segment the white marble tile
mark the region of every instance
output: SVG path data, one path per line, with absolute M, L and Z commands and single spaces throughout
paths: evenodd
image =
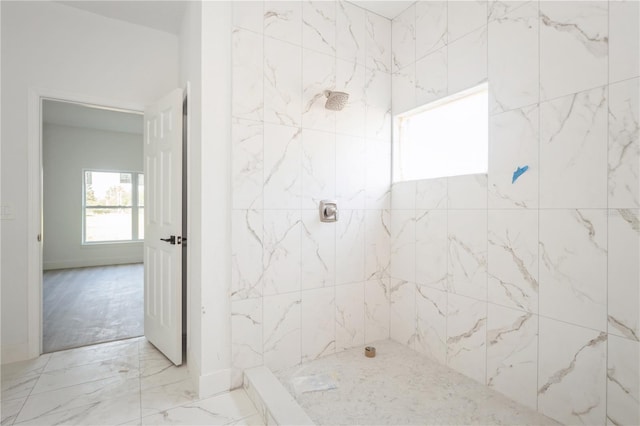
M 640 366 L 638 362 L 640 358 L 640 343 L 622 338 L 608 335 L 607 365 L 607 424 L 615 425 L 628 424 L 640 424 Z
M 392 32 L 391 36 L 392 44 L 392 72 L 397 72 L 409 65 L 415 63 L 416 29 L 416 9 L 415 4 L 408 7 L 392 20 L 391 24 Z
M 608 50 L 608 9 L 606 1 L 588 1 L 548 2 L 540 2 L 540 92 L 541 100 L 550 99 L 607 84 Z
M 447 311 L 447 365 L 457 371 L 481 383 L 485 384 L 486 368 L 486 349 L 487 303 L 455 294 L 449 292 Z
M 390 282 L 390 338 L 406 346 L 413 347 L 417 334 L 416 297 L 416 286 L 414 283 L 392 278 Z
M 366 70 L 364 66 L 357 63 L 336 59 L 336 90 L 345 92 L 349 94 L 348 100 L 344 108 L 335 114 L 335 132 L 358 137 L 364 137 L 366 133 L 365 128 L 366 122 L 367 100 L 367 96 L 365 92 L 366 80 Z
M 538 305 L 539 283 L 538 276 L 538 212 L 534 210 L 520 210 L 516 211 L 500 210 L 489 210 L 488 217 L 488 300 L 493 303 L 529 312 L 538 313 Z
M 363 345 L 365 337 L 365 314 L 364 303 L 365 291 L 363 282 L 335 286 L 335 328 L 336 350 L 339 351 L 358 346 Z
M 279 125 L 265 124 L 264 129 L 264 209 L 301 208 L 302 184 L 302 169 L 301 165 L 302 153 L 302 140 L 300 128 Z
M 365 280 L 371 280 L 377 278 L 384 278 L 389 277 L 390 271 L 390 249 L 391 227 L 391 212 L 388 210 L 367 210 L 364 212 L 365 218 Z
M 420 286 L 425 286 L 442 290 L 446 290 L 447 286 L 447 251 L 448 247 L 447 228 L 447 212 L 440 210 L 416 210 L 416 217 L 415 231 L 416 237 L 415 249 L 416 263 L 416 283 Z
M 92 405 L 98 404 L 102 401 L 115 398 L 136 389 L 139 390 L 139 378 L 124 379 L 119 377 L 112 377 L 106 379 L 96 380 L 66 387 L 62 391 L 58 389 L 52 391 L 34 394 L 27 399 L 19 414 L 16 419 L 16 422 L 34 421 L 37 419 L 51 414 L 65 412 L 70 410 Z
M 364 327 L 365 343 L 369 343 L 390 338 L 390 332 L 389 328 L 390 314 L 389 283 L 389 278 L 379 278 L 374 280 L 369 280 L 364 283 L 364 316 Z
M 366 69 L 365 74 L 366 79 L 365 84 L 365 97 L 366 109 L 365 124 L 366 122 L 365 137 L 370 138 L 389 139 L 391 132 L 391 76 L 384 72 L 374 69 Z
M 188 368 L 185 363 L 177 367 L 162 354 L 155 349 L 140 356 L 140 387 L 142 391 L 160 386 L 184 381 L 190 378 Z
M 342 210 L 337 223 L 336 234 L 336 284 L 340 284 L 356 282 L 360 282 L 364 280 L 364 249 L 365 233 L 364 210 Z
M 390 73 L 391 71 L 391 35 L 392 29 L 391 21 L 377 14 L 367 11 L 366 14 L 366 37 L 365 41 L 366 57 L 366 65 L 368 69 L 373 69 Z
M 619 210 L 609 210 L 608 221 L 608 333 L 640 342 L 640 269 L 637 264 L 640 257 L 640 210 L 621 209 Z
M 538 411 L 566 424 L 604 424 L 606 404 L 606 370 L 607 334 L 546 318 L 539 317 Z
M 232 264 L 231 299 L 236 300 L 262 296 L 262 286 L 263 266 L 262 262 L 263 244 L 263 222 L 262 211 L 252 210 L 233 210 L 231 219 L 232 225 Z
M 509 0 L 505 1 L 501 0 L 488 0 L 488 17 L 489 21 L 501 18 L 520 7 L 528 4 L 531 2 L 528 0 Z
M 263 324 L 263 348 L 264 364 L 272 370 L 276 370 L 299 364 L 301 360 L 301 301 L 299 291 L 280 295 L 264 297 Z
M 414 283 L 415 281 L 416 260 L 415 256 L 416 232 L 416 223 L 415 210 L 397 210 L 392 212 L 391 219 L 391 276 L 397 279 Z
M 119 424 L 140 418 L 140 393 L 138 388 L 121 394 L 113 398 L 100 400 L 94 403 L 74 408 L 40 416 L 20 423 L 23 425 L 33 425 L 54 424 L 77 425 L 108 424 Z
M 446 365 L 447 359 L 447 339 L 446 335 L 447 313 L 447 293 L 443 291 L 438 290 L 424 286 L 418 285 L 416 289 L 416 309 L 417 325 L 416 338 L 414 342 L 413 349 L 421 353 L 426 355 L 444 365 Z
M 416 190 L 416 181 L 400 181 L 393 184 L 391 188 L 391 210 L 415 210 Z
M 450 95 L 484 82 L 487 78 L 487 25 L 482 27 L 448 44 L 448 91 Z
M 256 414 L 256 409 L 244 390 L 237 390 L 185 405 L 154 415 L 142 417 L 142 425 L 180 424 L 197 425 L 213 425 L 242 424 L 242 421 Z
M 539 245 L 540 293 L 539 297 L 540 315 L 546 316 L 602 331 L 606 331 L 607 291 L 607 222 L 605 210 L 541 210 L 539 214 Z
M 264 267 L 263 284 L 263 295 L 269 295 L 287 293 L 300 290 L 301 281 L 301 214 L 299 210 L 264 210 L 264 240 L 263 263 Z
M 232 35 L 232 115 L 237 118 L 256 120 L 262 120 L 264 104 L 263 75 L 263 36 L 243 29 L 234 29 Z
M 336 57 L 363 65 L 367 62 L 365 60 L 366 26 L 366 10 L 346 1 L 341 0 L 337 2 L 336 31 Z
M 296 1 L 264 1 L 264 35 L 281 40 L 285 40 L 298 45 L 302 44 L 302 2 Z
M 331 55 L 336 55 L 336 2 L 316 1 L 307 0 L 302 3 L 302 22 L 303 26 L 302 31 L 303 47 Z
M 367 139 L 366 144 L 366 169 L 365 204 L 367 209 L 390 209 L 391 166 L 391 145 L 389 139 Z
M 336 112 L 325 108 L 326 99 L 325 90 L 336 90 L 336 66 L 335 57 L 307 49 L 302 50 L 303 59 L 302 82 L 303 86 L 302 105 L 302 125 L 304 128 L 321 130 L 335 132 L 335 120 Z
M 487 296 L 487 210 L 448 210 L 448 290 L 454 293 L 485 300 Z
M 474 30 L 487 25 L 487 0 L 475 0 L 471 1 L 449 1 L 447 18 L 448 22 L 448 41 L 451 42 L 456 40 Z
M 640 110 L 639 106 L 640 88 L 640 78 L 609 85 L 609 128 L 608 151 L 608 208 L 640 208 Z
M 538 187 L 539 165 L 538 155 L 539 149 L 539 110 L 537 106 L 514 110 L 491 116 L 489 120 L 489 130 L 490 140 L 489 145 L 488 202 L 490 208 L 537 208 L 539 193 Z M 528 166 L 527 170 L 514 181 L 513 176 L 517 169 Z
M 487 324 L 487 385 L 497 390 L 512 399 L 532 409 L 537 409 L 538 326 L 538 317 L 533 314 L 507 308 L 489 303 L 488 307 Z
M 258 209 L 263 207 L 263 178 L 264 166 L 263 123 L 258 121 L 251 121 L 234 118 L 232 124 L 232 196 L 234 209 Z
M 15 421 L 19 412 L 20 412 L 26 399 L 26 396 L 21 398 L 8 400 L 2 400 L 0 412 L 1 420 L 0 424 L 4 426 L 5 425 L 12 425 Z
M 139 338 L 121 340 L 95 345 L 87 346 L 51 353 L 45 368 L 41 372 L 45 373 L 63 369 L 75 367 L 88 364 L 94 364 L 98 362 L 107 362 L 111 360 L 126 359 L 135 364 L 138 354 Z
M 302 100 L 302 47 L 286 42 L 266 37 L 264 42 L 264 121 L 271 123 L 299 126 L 301 122 Z
M 335 284 L 335 274 L 336 268 L 335 264 L 336 238 L 336 223 L 325 223 L 320 221 L 318 209 L 314 210 L 302 210 L 301 235 L 301 288 L 304 290 L 314 288 L 332 286 Z
M 416 59 L 418 60 L 428 54 L 443 47 L 447 42 L 447 10 L 448 6 L 446 1 L 418 1 L 415 6 L 416 22 L 415 36 L 416 40 Z
M 447 209 L 448 178 L 439 178 L 435 179 L 421 180 L 416 182 L 416 209 L 421 209 L 425 210 L 430 209 Z
M 487 174 L 474 174 L 472 175 L 454 176 L 448 178 L 448 209 L 487 209 Z
M 416 87 L 415 64 L 413 63 L 404 68 L 393 73 L 392 78 L 392 111 L 394 115 L 400 114 L 416 107 Z
M 301 312 L 301 353 L 303 362 L 310 361 L 336 352 L 336 325 L 335 321 L 336 309 L 336 297 L 334 287 L 302 291 L 300 308 Z
M 101 379 L 116 377 L 123 379 L 139 377 L 138 362 L 138 355 L 100 361 L 90 364 L 79 365 L 42 373 L 30 394 L 46 392 Z
M 335 161 L 336 198 L 340 209 L 363 209 L 365 205 L 366 169 L 366 143 L 364 138 L 356 137 L 346 135 L 336 134 Z
M 264 26 L 264 1 L 261 0 L 257 1 L 232 2 L 232 22 L 234 27 L 246 29 L 260 34 L 263 32 Z
M 43 372 L 51 357 L 51 354 L 43 354 L 36 358 L 28 360 L 4 364 L 1 365 L 1 378 L 3 383 L 2 390 L 2 399 L 6 399 L 4 394 L 5 390 L 4 383 L 9 379 L 23 379 L 30 376 L 39 374 Z
M 590 91 L 571 95 L 541 104 L 540 111 L 540 208 L 605 208 L 607 201 L 607 117 L 607 107 L 606 88 L 598 88 Z
M 317 209 L 321 200 L 328 199 L 335 199 L 336 187 L 336 137 L 335 133 L 315 130 L 303 129 L 302 134 L 302 209 Z
M 255 298 L 231 302 L 231 346 L 232 368 L 232 388 L 241 387 L 243 380 L 243 370 L 249 368 L 262 365 L 263 361 L 263 345 L 262 328 L 263 324 L 262 303 L 262 298 Z
M 191 378 L 182 381 L 144 390 L 141 394 L 141 415 L 143 417 L 164 411 L 175 407 L 193 402 L 197 400 L 197 392 L 195 387 Z
M 640 76 L 640 4 L 636 1 L 628 0 L 626 1 L 609 1 L 609 83 Z
M 539 96 L 539 83 L 538 2 L 530 2 L 498 19 L 491 21 L 488 27 L 488 77 L 490 84 L 489 97 L 490 101 L 489 112 L 494 114 L 537 103 Z
M 448 80 L 447 79 L 447 46 L 428 54 L 417 61 L 415 65 L 415 73 L 416 105 L 423 105 L 429 102 L 445 97 L 447 93 Z

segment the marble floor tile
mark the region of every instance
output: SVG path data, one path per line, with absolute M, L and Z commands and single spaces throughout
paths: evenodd
M 38 374 L 42 373 L 50 359 L 51 354 L 45 354 L 37 358 L 29 360 L 6 364 L 1 365 L 1 369 L 2 383 L 16 377 L 26 377 L 34 374 Z M 2 399 L 6 399 L 4 393 L 5 389 L 3 385 L 2 392 Z
M 24 376 L 18 376 L 11 378 L 2 378 L 1 392 L 2 400 L 9 400 L 28 396 L 32 391 L 40 376 L 35 374 Z
M 66 368 L 119 358 L 125 357 L 137 357 L 139 342 L 145 339 L 135 338 L 133 339 L 123 340 L 73 349 L 52 353 L 49 361 L 42 372 L 48 372 Z
M 11 400 L 3 400 L 1 404 L 0 415 L 1 413 L 1 420 L 0 425 L 4 426 L 7 425 L 12 425 L 15 421 L 26 399 L 25 397 Z
M 182 381 L 142 390 L 141 395 L 141 408 L 143 417 L 196 401 L 197 399 L 197 391 L 190 378 Z
M 253 404 L 249 399 L 244 390 L 237 390 L 200 401 L 185 405 L 150 416 L 147 416 L 142 419 L 142 425 L 180 424 L 189 425 L 221 425 L 232 424 L 256 415 L 256 410 Z

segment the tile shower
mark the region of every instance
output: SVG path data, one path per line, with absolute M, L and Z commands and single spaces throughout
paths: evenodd
M 392 21 L 345 2 L 234 2 L 232 132 L 233 202 L 232 240 L 233 276 L 231 296 L 234 386 L 240 386 L 243 369 L 263 364 L 276 370 L 378 340 L 392 338 L 563 423 L 639 424 L 639 289 L 640 223 L 638 115 L 639 69 L 638 23 L 639 3 L 631 1 L 589 2 L 417 1 Z M 488 174 L 390 184 L 391 112 L 399 113 L 487 80 L 490 88 L 489 165 Z M 325 88 L 351 93 L 347 107 L 339 113 L 323 109 Z M 321 199 L 337 199 L 341 217 L 337 223 L 319 223 L 317 205 Z M 512 171 L 526 164 L 530 169 L 512 185 Z

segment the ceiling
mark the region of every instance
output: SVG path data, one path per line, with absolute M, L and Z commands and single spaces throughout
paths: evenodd
M 72 7 L 114 19 L 116 19 L 170 33 L 179 35 L 182 21 L 188 2 L 183 0 L 61 0 L 56 2 Z M 415 1 L 383 0 L 349 0 L 350 2 L 392 20 Z
M 68 102 L 49 100 L 43 100 L 43 122 L 47 124 L 52 124 L 76 127 L 99 130 L 119 132 L 143 135 L 143 118 L 142 114 L 108 109 L 87 105 Z
M 67 1 L 59 0 L 56 2 L 72 7 L 107 17 L 120 20 L 139 25 L 174 34 L 179 35 L 182 22 L 182 18 L 187 7 L 188 1 L 175 0 L 169 1 L 143 0 L 79 0 Z

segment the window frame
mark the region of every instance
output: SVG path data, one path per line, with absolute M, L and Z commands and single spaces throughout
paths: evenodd
M 141 206 L 139 202 L 139 176 L 144 176 L 143 171 L 87 168 L 82 168 L 82 204 L 81 208 L 82 222 L 81 242 L 82 246 L 93 246 L 107 244 L 123 244 L 140 243 L 144 241 L 144 238 L 139 238 L 140 234 L 139 225 L 140 208 L 144 209 L 144 198 Z M 86 197 L 86 180 L 87 172 L 125 174 L 131 174 L 131 206 L 87 206 Z M 117 209 L 130 208 L 132 221 L 131 226 L 132 239 L 121 240 L 86 241 L 86 237 L 86 215 L 87 209 Z
M 391 153 L 391 184 L 414 181 L 436 179 L 441 179 L 451 177 L 469 175 L 488 174 L 489 142 L 489 117 L 490 119 L 489 106 L 490 99 L 489 92 L 489 82 L 486 80 L 475 85 L 438 99 L 432 100 L 414 108 L 397 114 L 393 116 L 393 129 Z M 441 107 L 482 92 L 486 92 L 487 101 L 486 112 L 487 139 L 486 143 L 487 147 L 486 158 L 487 166 L 485 172 L 454 173 L 456 174 L 449 173 L 443 176 L 402 178 L 399 171 L 401 161 L 398 157 L 398 152 L 403 149 L 399 145 L 403 132 L 403 120 L 416 116 L 425 112 L 431 110 Z

